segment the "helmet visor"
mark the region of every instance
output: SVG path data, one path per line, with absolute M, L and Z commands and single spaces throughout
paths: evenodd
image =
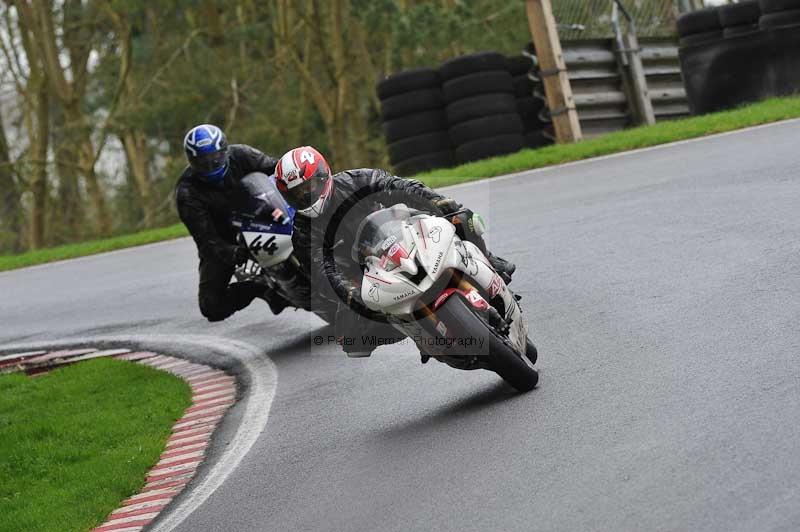
M 215 172 L 224 167 L 227 161 L 227 150 L 222 150 L 218 151 L 199 154 L 191 160 L 192 169 L 202 174 L 207 174 Z
M 313 177 L 287 190 L 283 195 L 290 206 L 300 211 L 307 209 L 316 203 L 319 199 L 324 190 L 326 181 L 326 177 Z

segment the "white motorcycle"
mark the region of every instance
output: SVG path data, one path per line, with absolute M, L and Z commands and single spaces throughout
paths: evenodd
M 492 267 L 477 245 L 459 238 L 454 225 L 449 220 L 410 210 L 406 205 L 400 204 L 372 213 L 360 223 L 354 242 L 351 258 L 361 264 L 364 272 L 361 287 L 361 297 L 369 309 L 382 313 L 392 325 L 414 341 L 423 355 L 423 362 L 433 358 L 461 370 L 487 369 L 495 372 L 520 392 L 530 391 L 538 383 L 538 373 L 533 367 L 537 359 L 537 350 L 528 337 L 528 331 L 518 299 Z M 480 235 L 484 228 L 479 217 L 473 216 L 476 230 Z

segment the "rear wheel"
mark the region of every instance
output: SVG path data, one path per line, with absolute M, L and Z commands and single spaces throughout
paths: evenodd
M 457 356 L 489 356 L 488 366 L 502 378 L 519 392 L 527 392 L 534 388 L 538 382 L 538 372 L 533 368 L 531 363 L 519 355 L 511 346 L 507 337 L 498 332 L 489 322 L 489 317 L 473 307 L 460 296 L 453 295 L 435 312 L 440 321 L 447 326 L 448 335 L 457 338 L 471 338 L 483 346 L 478 348 L 455 345 L 448 351 Z

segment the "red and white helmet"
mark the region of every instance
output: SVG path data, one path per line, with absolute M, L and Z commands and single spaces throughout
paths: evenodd
M 315 149 L 309 146 L 303 146 L 291 150 L 282 156 L 276 167 L 275 175 L 277 187 L 291 206 L 304 216 L 315 218 L 321 215 L 334 186 L 330 167 L 324 157 Z

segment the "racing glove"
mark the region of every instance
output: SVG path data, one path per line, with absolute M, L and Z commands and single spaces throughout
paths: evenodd
M 451 198 L 443 198 L 435 201 L 434 202 L 435 207 L 445 216 L 449 215 L 462 209 L 462 205 L 457 202 Z
M 245 245 L 233 246 L 233 265 L 238 266 L 244 264 L 251 257 L 249 249 Z

